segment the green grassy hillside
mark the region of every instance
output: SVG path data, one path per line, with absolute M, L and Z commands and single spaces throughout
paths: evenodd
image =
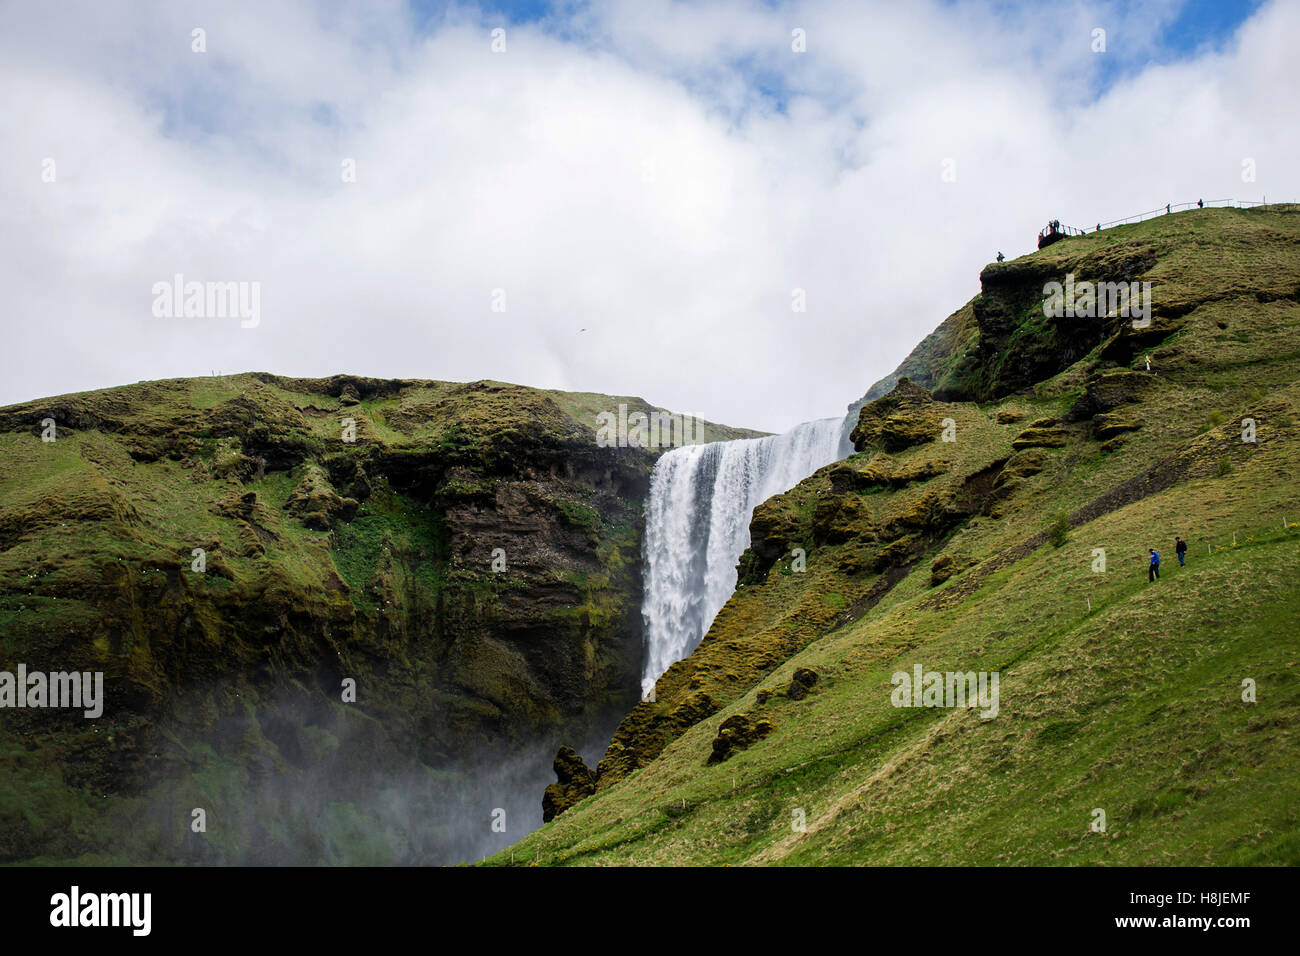
M 905 364 L 863 407 L 853 435 L 858 452 L 758 508 L 735 593 L 693 655 L 670 669 L 618 728 L 589 796 L 490 862 L 508 864 L 1271 864 L 1300 862 L 1300 814 L 1294 798 L 1300 767 L 1300 480 L 1300 209 L 1184 213 L 1071 240 L 983 271 L 983 291 Z M 1070 271 L 1087 278 L 1152 281 L 1152 325 L 1138 330 L 1119 317 L 1048 320 L 1042 315 L 1043 284 Z M 998 673 L 997 716 L 964 707 L 894 707 L 892 676 L 923 671 Z M 1163 553 L 1162 579 L 1147 582 L 1147 548 Z M 1174 559 L 1174 535 L 1190 542 L 1186 568 Z M 807 552 L 807 571 L 792 567 L 796 547 Z

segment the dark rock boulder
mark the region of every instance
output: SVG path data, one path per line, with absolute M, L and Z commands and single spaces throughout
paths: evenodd
M 557 753 L 553 766 L 558 781 L 546 787 L 543 797 L 543 821 L 548 822 L 577 803 L 596 792 L 596 774 L 585 763 L 581 756 L 569 746 L 563 746 Z
M 708 759 L 708 764 L 715 764 L 726 760 L 738 750 L 745 749 L 770 734 L 774 728 L 772 721 L 765 717 L 755 718 L 751 714 L 741 713 L 727 718 L 720 726 L 718 736 L 712 741 L 712 751 Z
M 795 672 L 785 695 L 792 700 L 802 700 L 817 683 L 820 676 L 814 671 L 807 668 L 799 668 Z

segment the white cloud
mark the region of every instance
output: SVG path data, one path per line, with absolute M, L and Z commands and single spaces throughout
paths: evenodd
M 0 11 L 0 90 L 7 107 L 0 133 L 0 253 L 9 315 L 0 403 L 142 379 L 259 369 L 282 373 L 502 380 L 631 395 L 731 423 L 774 429 L 838 412 L 977 289 L 977 271 L 999 251 L 1022 254 L 1048 217 L 1081 225 L 1194 198 L 1300 198 L 1296 125 L 1290 121 L 1300 73 L 1280 42 L 1300 25 L 1294 5 L 1265 6 L 1225 51 L 1141 69 L 1174 5 L 1029 7 L 994 18 L 979 5 L 715 4 L 624 3 L 580 8 L 565 40 L 534 26 L 510 26 L 506 54 L 490 52 L 489 23 L 468 7 L 451 10 L 431 36 L 417 37 L 401 3 L 142 5 L 9 6 Z M 179 272 L 193 279 L 261 281 L 262 325 L 245 331 L 234 321 L 153 318 L 151 286 Z M 1107 26 L 1109 61 L 1089 51 L 1092 26 Z M 1128 71 L 1093 102 L 1099 68 Z M 190 52 L 191 27 L 207 29 L 208 54 Z M 808 53 L 790 52 L 790 29 L 807 29 Z M 1241 158 L 1258 162 L 1259 182 L 1240 182 Z M 790 312 L 792 288 L 807 290 L 808 313 Z M 342 159 L 356 159 L 358 183 L 341 182 Z M 43 158 L 56 159 L 57 183 L 40 182 Z M 783 110 L 757 90 L 754 77 L 780 92 Z M 495 288 L 506 290 L 508 312 L 490 311 Z M 957 182 L 940 181 L 945 158 L 956 160 Z

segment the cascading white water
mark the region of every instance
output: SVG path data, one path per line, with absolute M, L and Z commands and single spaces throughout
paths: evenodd
M 749 524 L 754 508 L 768 497 L 786 491 L 819 468 L 851 452 L 844 434 L 844 419 L 836 418 L 804 423 L 779 436 L 684 446 L 667 451 L 658 461 L 652 474 L 646 515 L 644 596 L 642 608 L 647 646 L 642 695 L 648 694 L 663 671 L 693 650 L 736 586 L 736 564 L 749 544 Z

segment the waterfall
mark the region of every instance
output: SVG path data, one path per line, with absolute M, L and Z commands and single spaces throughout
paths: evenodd
M 699 643 L 714 618 L 735 589 L 737 561 L 749 545 L 749 524 L 754 508 L 769 497 L 784 492 L 821 467 L 847 455 L 852 450 L 844 436 L 843 418 L 831 418 L 801 424 L 779 436 L 682 446 L 661 455 L 652 474 L 646 514 L 644 598 L 642 608 L 647 647 L 642 696 L 649 693 L 658 677 L 673 663 L 689 654 Z

